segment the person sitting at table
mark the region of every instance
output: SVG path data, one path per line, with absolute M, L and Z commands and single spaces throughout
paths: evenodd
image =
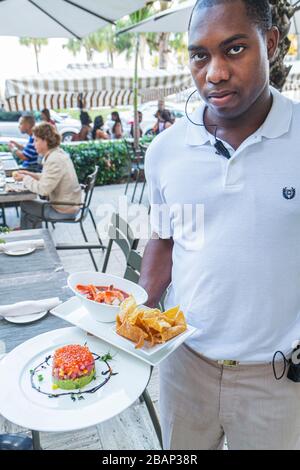
M 123 128 L 121 119 L 118 112 L 114 110 L 111 114 L 111 120 L 108 122 L 109 128 L 108 132 L 111 137 L 111 139 L 115 140 L 116 139 L 121 139 L 123 136 Z
M 45 108 L 41 111 L 41 119 L 43 122 L 47 122 L 51 124 L 55 127 L 56 127 L 56 124 L 54 120 L 52 118 L 51 120 L 51 115 L 49 109 Z
M 92 129 L 90 125 L 92 121 L 87 111 L 81 111 L 80 115 L 81 127 L 79 133 L 73 135 L 72 140 L 73 141 L 86 141 L 91 140 L 92 136 Z
M 81 202 L 81 190 L 72 160 L 59 146 L 61 141 L 60 135 L 54 127 L 48 123 L 41 123 L 33 128 L 33 132 L 36 149 L 43 157 L 43 168 L 42 173 L 38 174 L 25 170 L 18 171 L 14 176 L 16 181 L 23 181 L 24 188 L 41 196 L 47 197 L 51 204 L 47 204 L 47 201 L 38 199 L 21 203 L 21 229 L 41 228 L 44 215 L 46 219 L 51 218 L 56 220 L 69 219 L 75 219 L 80 209 L 79 205 Z M 60 203 L 75 204 L 73 205 L 59 205 L 54 203 Z
M 155 115 L 157 119 L 157 121 L 152 130 L 153 135 L 157 135 L 162 132 L 169 127 L 171 127 L 174 121 L 169 110 L 164 109 L 162 110 L 158 110 Z
M 138 138 L 141 138 L 143 136 L 143 132 L 141 127 L 140 125 L 142 121 L 143 117 L 143 115 L 141 111 L 138 111 L 138 129 L 137 127 Z M 130 135 L 133 139 L 134 135 L 134 121 L 131 124 Z
M 10 141 L 9 146 L 10 150 L 12 151 L 13 155 L 23 161 L 21 167 L 28 169 L 31 171 L 41 171 L 41 167 L 38 161 L 39 154 L 36 149 L 34 144 L 33 133 L 33 129 L 35 125 L 35 119 L 33 115 L 29 114 L 25 114 L 19 118 L 19 128 L 22 134 L 27 134 L 29 137 L 28 141 L 25 146 L 15 141 Z
M 99 116 L 95 117 L 93 130 L 92 132 L 92 136 L 93 140 L 107 140 L 109 139 L 109 135 L 103 130 L 104 124 L 103 118 L 100 114 Z

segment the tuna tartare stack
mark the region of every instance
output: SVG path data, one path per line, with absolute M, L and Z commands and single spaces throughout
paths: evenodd
M 54 353 L 53 360 L 52 377 L 54 386 L 52 388 L 59 388 L 69 390 L 82 388 L 92 381 L 95 376 L 95 361 L 93 356 L 87 346 L 75 345 L 68 345 L 57 349 Z

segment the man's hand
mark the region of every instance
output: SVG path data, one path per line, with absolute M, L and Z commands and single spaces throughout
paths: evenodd
M 8 145 L 9 148 L 12 152 L 15 148 L 16 147 L 14 142 L 12 141 L 10 141 Z
M 13 141 L 10 141 L 9 145 L 12 145 L 12 147 L 16 147 L 18 150 L 22 150 L 24 146 L 23 145 L 18 143 L 18 142 L 11 140 Z

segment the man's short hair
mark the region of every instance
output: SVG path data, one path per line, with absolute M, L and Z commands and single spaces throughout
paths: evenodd
M 34 127 L 35 123 L 35 119 L 33 115 L 31 114 L 23 114 L 21 117 L 22 120 L 26 122 L 31 126 L 29 127 Z
M 264 33 L 271 29 L 272 25 L 272 12 L 270 4 L 268 0 L 240 0 L 246 5 L 246 11 L 247 15 L 252 22 Z M 191 21 L 194 13 L 202 8 L 208 7 L 212 7 L 219 4 L 232 2 L 237 0 L 197 0 L 190 17 L 188 30 L 190 29 Z

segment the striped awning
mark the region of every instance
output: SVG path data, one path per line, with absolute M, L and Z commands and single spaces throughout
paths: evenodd
M 27 111 L 40 110 L 44 108 L 57 109 L 77 107 L 79 98 L 83 101 L 85 108 L 94 108 L 108 106 L 133 105 L 133 77 L 132 71 L 128 69 L 120 70 L 109 68 L 94 67 L 81 69 L 71 68 L 61 71 L 13 79 L 5 80 L 5 109 L 12 111 Z M 191 76 L 188 70 L 172 73 L 162 70 L 141 71 L 138 80 L 138 94 L 140 103 L 164 97 L 183 90 L 191 86 L 192 82 Z

